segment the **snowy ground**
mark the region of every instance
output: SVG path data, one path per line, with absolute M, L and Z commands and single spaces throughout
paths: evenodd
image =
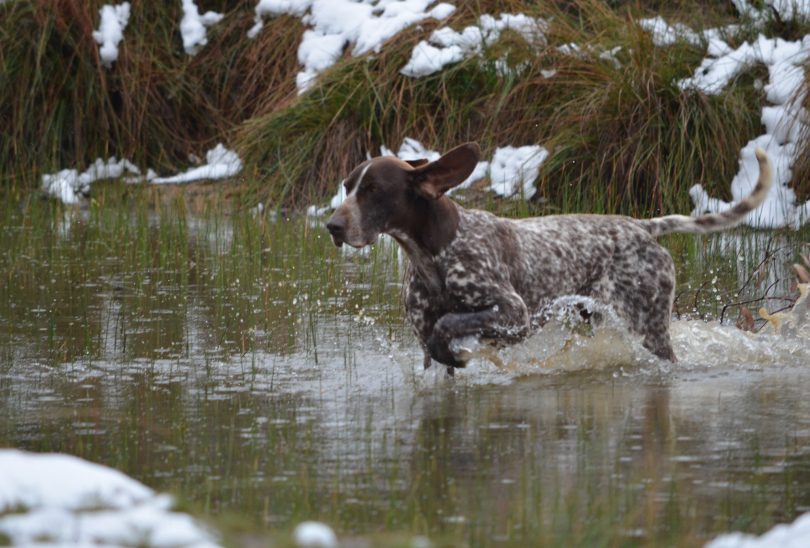
M 181 546 L 198 548 L 219 546 L 216 536 L 187 514 L 172 511 L 173 501 L 168 495 L 158 494 L 142 484 L 115 470 L 65 454 L 38 454 L 3 448 L 0 452 L 0 533 L 9 539 L 12 545 L 65 546 L 126 546 L 147 545 L 157 547 L 174 547 Z
M 133 546 L 201 548 L 219 547 L 219 540 L 216 534 L 188 514 L 172 511 L 173 501 L 169 495 L 160 494 L 116 470 L 68 455 L 32 453 L 11 449 L 0 449 L 0 535 L 5 535 L 13 546 Z M 307 521 L 296 526 L 294 538 L 298 546 L 337 547 L 337 537 L 329 526 L 319 522 Z
M 810 546 L 810 513 L 806 513 L 795 520 L 792 524 L 778 525 L 759 537 L 740 533 L 732 533 L 723 535 L 707 544 L 705 548 L 805 548 Z

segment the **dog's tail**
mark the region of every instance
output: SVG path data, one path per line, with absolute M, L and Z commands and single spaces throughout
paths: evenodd
M 729 209 L 723 212 L 706 214 L 698 217 L 693 217 L 681 215 L 671 215 L 644 220 L 638 222 L 655 237 L 666 234 L 675 233 L 709 233 L 730 228 L 739 223 L 748 213 L 761 205 L 765 200 L 773 183 L 773 170 L 767 155 L 761 147 L 757 147 L 755 153 L 759 166 L 759 176 L 757 184 L 752 193 Z

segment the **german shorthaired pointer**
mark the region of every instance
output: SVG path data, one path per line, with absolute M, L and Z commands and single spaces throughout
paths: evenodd
M 405 306 L 408 317 L 425 352 L 425 367 L 429 367 L 431 358 L 447 366 L 448 373 L 466 365 L 449 348 L 452 339 L 471 335 L 503 343 L 517 342 L 528 335 L 533 321 L 553 299 L 566 295 L 587 296 L 611 306 L 632 331 L 643 337 L 643 346 L 660 358 L 676 361 L 668 333 L 675 286 L 674 262 L 666 249 L 656 242 L 656 236 L 675 232 L 704 233 L 730 228 L 763 202 L 772 183 L 772 171 L 765 151 L 757 149 L 760 177 L 752 194 L 725 212 L 696 217 L 672 215 L 644 220 L 612 215 L 557 215 L 515 220 L 500 218 L 484 211 L 463 208 L 444 194 L 464 181 L 475 168 L 481 154 L 478 145 L 470 142 L 454 149 L 435 161 L 404 161 L 391 157 L 376 157 L 357 166 L 343 183 L 348 196 L 325 224 L 336 247 L 345 243 L 358 249 L 373 243 L 381 232 L 392 236 L 406 252 L 412 264 L 406 276 Z

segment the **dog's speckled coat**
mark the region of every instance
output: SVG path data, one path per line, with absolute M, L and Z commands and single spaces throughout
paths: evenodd
M 426 367 L 432 358 L 448 366 L 448 373 L 463 365 L 449 349 L 451 339 L 471 335 L 507 343 L 519 341 L 529 333 L 533 318 L 557 296 L 582 295 L 611 305 L 631 330 L 643 337 L 643 345 L 658 357 L 675 361 L 669 330 L 675 283 L 674 264 L 667 250 L 656 242 L 655 236 L 675 232 L 710 232 L 731 227 L 765 200 L 773 178 L 766 154 L 760 149 L 756 150 L 761 172 L 757 186 L 750 196 L 726 212 L 693 218 L 676 214 L 642 221 L 624 216 L 588 215 L 557 215 L 518 220 L 504 219 L 482 211 L 465 209 L 443 195 L 447 190 L 463 182 L 475 167 L 481 152 L 472 142 L 454 149 L 435 162 L 405 162 L 389 157 L 376 158 L 359 165 L 344 182 L 348 196 L 326 224 L 336 245 L 360 247 L 371 244 L 381 232 L 392 235 L 405 250 L 412 264 L 406 277 L 405 305 L 408 318 L 424 348 Z

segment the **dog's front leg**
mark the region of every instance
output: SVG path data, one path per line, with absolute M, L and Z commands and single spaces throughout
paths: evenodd
M 508 293 L 500 296 L 494 303 L 473 312 L 457 312 L 445 314 L 437 321 L 427 342 L 428 351 L 433 359 L 451 367 L 464 367 L 464 363 L 459 361 L 450 349 L 450 344 L 453 339 L 472 335 L 477 337 L 512 343 L 522 340 L 528 334 L 530 326 L 528 310 L 520 296 L 515 293 Z

